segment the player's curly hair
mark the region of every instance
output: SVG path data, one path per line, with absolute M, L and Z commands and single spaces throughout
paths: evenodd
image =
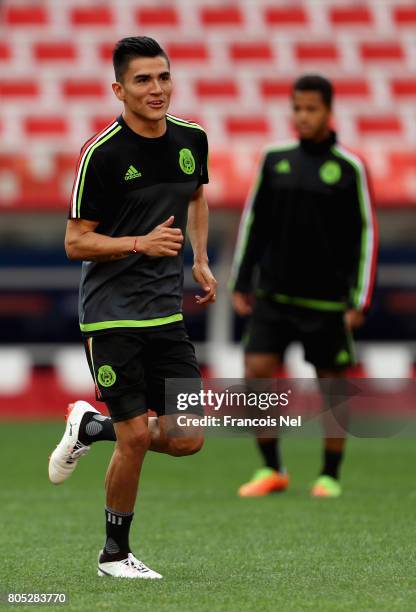
M 121 82 L 124 74 L 126 71 L 131 60 L 138 57 L 156 57 L 161 56 L 165 58 L 170 66 L 169 58 L 167 54 L 155 39 L 144 36 L 139 36 L 135 37 L 127 37 L 120 40 L 116 43 L 113 52 L 113 63 L 116 81 Z

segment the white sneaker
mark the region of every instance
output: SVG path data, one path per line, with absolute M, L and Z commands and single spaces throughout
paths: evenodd
M 72 410 L 68 411 L 66 428 L 63 437 L 49 458 L 49 479 L 54 484 L 60 484 L 66 480 L 73 472 L 77 464 L 78 459 L 90 450 L 90 446 L 82 444 L 78 439 L 80 425 L 82 418 L 86 412 L 92 412 L 100 414 L 95 408 L 85 401 L 82 400 L 74 402 Z
M 98 569 L 97 574 L 102 577 L 105 576 L 135 579 L 139 578 L 144 579 L 161 579 L 162 575 L 152 570 L 136 558 L 132 553 L 128 553 L 128 557 L 126 559 L 119 561 L 98 563 Z M 101 551 L 98 558 L 100 558 L 102 551 Z

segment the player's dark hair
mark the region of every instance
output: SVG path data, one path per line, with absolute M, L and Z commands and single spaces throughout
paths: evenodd
M 292 92 L 293 94 L 297 91 L 316 91 L 320 93 L 324 103 L 329 109 L 332 107 L 333 93 L 333 87 L 331 82 L 327 79 L 319 75 L 304 75 L 295 81 Z
M 113 51 L 113 63 L 116 81 L 121 82 L 124 74 L 128 67 L 130 61 L 135 58 L 140 57 L 156 57 L 161 56 L 165 58 L 170 66 L 169 58 L 166 53 L 156 40 L 145 36 L 138 36 L 136 37 L 127 37 L 122 39 L 117 42 Z

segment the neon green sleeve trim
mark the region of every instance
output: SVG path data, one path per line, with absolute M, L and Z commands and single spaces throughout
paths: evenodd
M 117 127 L 103 138 L 98 141 L 90 150 L 85 160 L 82 171 L 81 183 L 79 188 L 77 204 L 77 217 L 80 218 L 81 216 L 81 202 L 84 189 L 85 180 L 87 168 L 91 157 L 95 149 L 101 145 L 123 128 L 120 124 L 118 127 Z
M 265 149 L 266 153 L 283 152 L 295 149 L 299 147 L 299 141 L 297 140 L 295 141 L 291 141 L 273 144 L 271 144 Z
M 370 198 L 366 184 L 365 172 L 361 162 L 359 163 L 354 159 L 352 155 L 346 155 L 335 146 L 331 149 L 336 156 L 349 162 L 356 174 L 357 191 L 362 222 L 360 253 L 356 283 L 351 289 L 351 299 L 355 308 L 361 308 L 365 303 L 367 299 L 369 280 L 371 273 L 373 239 L 373 232 L 371 216 L 371 209 Z
M 246 253 L 250 238 L 252 226 L 254 221 L 255 214 L 254 209 L 258 193 L 264 177 L 264 168 L 267 155 L 266 153 L 262 159 L 253 185 L 247 199 L 241 219 L 238 234 L 237 243 L 235 250 L 228 287 L 230 291 L 234 291 L 244 257 Z
M 166 119 L 171 122 L 177 125 L 179 125 L 183 127 L 186 127 L 196 129 L 205 132 L 204 128 L 198 124 L 196 123 L 191 123 L 183 122 L 180 120 L 175 119 L 171 116 L 170 115 L 166 115 Z
M 179 313 L 165 317 L 143 320 L 124 320 L 108 321 L 84 324 L 80 323 L 80 329 L 84 332 L 89 332 L 115 328 L 143 328 L 169 324 L 173 322 L 182 321 L 183 317 L 182 313 Z

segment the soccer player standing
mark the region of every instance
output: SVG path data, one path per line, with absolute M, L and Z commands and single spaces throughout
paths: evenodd
M 123 113 L 106 128 L 88 141 L 81 150 L 71 201 L 65 244 L 69 258 L 83 261 L 79 301 L 80 326 L 98 399 L 106 403 L 112 419 L 103 416 L 84 401 L 76 402 L 70 414 L 63 438 L 50 458 L 49 478 L 58 485 L 72 473 L 79 457 L 97 440 L 117 440 L 106 478 L 106 540 L 98 562 L 98 575 L 134 578 L 161 578 L 160 574 L 149 569 L 132 554 L 129 543 L 129 535 L 142 463 L 148 449 L 180 457 L 197 452 L 204 442 L 200 432 L 180 437 L 173 435 L 165 404 L 165 378 L 192 378 L 199 387 L 200 374 L 193 347 L 184 328 L 182 312 L 184 235 L 187 227 L 194 254 L 193 275 L 206 294 L 195 298 L 200 305 L 215 301 L 216 282 L 209 269 L 207 254 L 208 210 L 202 186 L 208 182 L 207 158 L 208 147 L 206 134 L 200 126 L 167 114 L 172 88 L 169 59 L 156 41 L 146 37 L 130 37 L 117 42 L 113 55 L 116 82 L 112 85 L 115 95 L 124 105 Z M 148 407 L 158 413 L 157 427 L 150 427 L 147 414 Z
M 248 201 L 241 222 L 231 281 L 234 308 L 239 315 L 250 316 L 245 343 L 245 375 L 247 379 L 271 378 L 283 358 L 285 350 L 292 341 L 299 341 L 303 344 L 306 360 L 314 365 L 318 378 L 341 378 L 354 361 L 351 331 L 362 324 L 372 296 L 376 261 L 377 241 L 376 223 L 369 190 L 367 174 L 362 161 L 339 144 L 335 132 L 330 128 L 333 91 L 331 83 L 321 76 L 310 75 L 299 78 L 294 84 L 292 94 L 293 118 L 300 140 L 268 148 L 264 155 L 254 191 Z M 258 446 L 265 464 L 239 491 L 240 496 L 258 496 L 285 489 L 290 479 L 282 466 L 277 438 L 257 438 Z M 345 436 L 331 438 L 325 437 L 323 470 L 310 491 L 315 496 L 335 497 L 340 495 L 339 470 L 345 447 Z

